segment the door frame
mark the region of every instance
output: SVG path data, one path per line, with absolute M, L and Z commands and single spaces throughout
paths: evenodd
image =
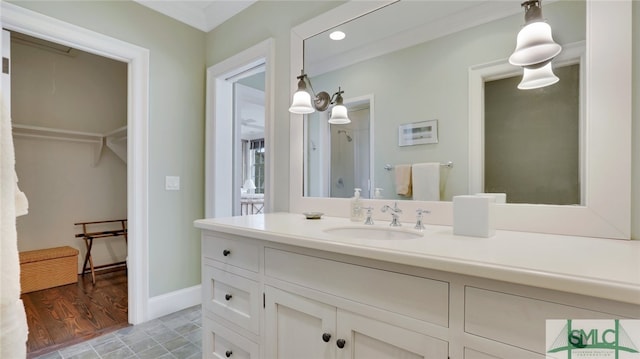
M 232 97 L 232 86 L 227 79 L 255 67 L 259 62 L 264 61 L 265 75 L 265 146 L 267 150 L 265 156 L 265 184 L 264 213 L 272 212 L 274 186 L 272 165 L 274 156 L 272 143 L 274 128 L 273 124 L 274 114 L 273 98 L 274 94 L 274 64 L 275 44 L 273 39 L 269 38 L 243 51 L 207 68 L 206 91 L 205 157 L 205 218 L 232 216 L 232 207 L 228 204 L 234 199 L 229 189 L 233 184 L 229 169 L 232 164 L 233 154 L 225 151 L 216 151 L 216 143 L 229 139 L 233 126 L 223 119 L 232 118 L 233 109 L 226 106 Z
M 130 324 L 138 324 L 148 320 L 149 283 L 148 267 L 148 153 L 149 87 L 149 50 L 27 9 L 5 2 L 0 2 L 0 25 L 4 28 L 76 48 L 83 51 L 124 62 L 128 64 L 128 83 L 127 130 L 128 136 L 127 181 L 128 235 L 130 239 L 127 244 L 128 258 L 128 319 Z

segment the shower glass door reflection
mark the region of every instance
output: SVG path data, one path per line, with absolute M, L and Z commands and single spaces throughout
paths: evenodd
M 353 196 L 355 188 L 361 188 L 361 194 L 363 198 L 371 198 L 370 177 L 370 144 L 369 107 L 361 107 L 354 109 L 349 109 L 349 116 L 351 123 L 344 125 L 330 125 L 330 150 L 331 154 L 330 167 L 330 197 L 339 198 L 349 198 Z

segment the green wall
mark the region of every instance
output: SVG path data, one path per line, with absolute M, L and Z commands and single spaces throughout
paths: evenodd
M 203 167 L 204 148 L 205 34 L 191 27 L 130 1 L 17 1 L 16 5 L 149 49 L 150 53 L 149 128 L 148 158 L 149 166 L 149 293 L 151 297 L 200 284 L 200 249 L 199 232 L 193 226 L 193 220 L 203 217 L 204 172 Z M 164 178 L 168 175 L 181 176 L 181 191 L 165 191 Z

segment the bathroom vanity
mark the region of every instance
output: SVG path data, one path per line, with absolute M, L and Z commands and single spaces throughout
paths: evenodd
M 197 220 L 194 225 L 202 230 L 203 358 L 453 358 L 457 359 L 520 358 L 545 358 L 545 319 L 591 319 L 640 318 L 640 242 L 507 231 L 497 231 L 495 236 L 488 238 L 453 236 L 451 227 L 428 225 L 424 232 L 416 234 L 408 222 L 398 229 L 399 236 L 392 235 L 371 239 L 358 235 L 360 229 L 389 231 L 388 222 L 378 221 L 372 227 L 334 216 L 310 221 L 301 214 L 274 213 L 263 215 Z

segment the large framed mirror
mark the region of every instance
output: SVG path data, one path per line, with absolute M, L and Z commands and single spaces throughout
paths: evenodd
M 478 129 L 484 129 L 484 82 L 496 77 L 494 73 L 471 77 L 473 70 L 486 64 L 504 63 L 515 45 L 515 37 L 524 19 L 518 3 L 499 1 L 465 2 L 428 1 L 406 3 L 423 8 L 411 12 L 428 19 L 424 14 L 435 14 L 430 23 L 410 24 L 410 16 L 402 17 L 406 25 L 404 40 L 378 41 L 372 50 L 355 49 L 339 61 L 349 66 L 340 68 L 327 59 L 339 59 L 327 50 L 320 50 L 325 59 L 318 60 L 308 50 L 319 34 L 358 21 L 374 21 L 367 26 L 370 31 L 393 27 L 389 15 L 379 15 L 405 2 L 350 2 L 291 29 L 291 79 L 304 67 L 315 87 L 328 91 L 343 86 L 345 100 L 365 94 L 375 97 L 375 136 L 371 136 L 372 153 L 372 186 L 384 188 L 384 199 L 369 200 L 375 208 L 399 199 L 405 221 L 413 221 L 412 211 L 419 208 L 432 210 L 427 222 L 450 225 L 452 215 L 451 196 L 479 191 L 471 183 L 477 183 L 477 167 L 482 165 L 483 157 L 477 154 L 485 136 L 477 137 Z M 497 225 L 500 229 L 617 238 L 630 238 L 630 199 L 631 53 L 631 1 L 605 2 L 545 1 L 544 12 L 567 49 L 578 42 L 586 43 L 586 51 L 577 55 L 579 67 L 580 118 L 578 146 L 578 199 L 569 205 L 525 203 L 499 205 L 497 209 Z M 349 204 L 342 199 L 309 196 L 305 188 L 311 182 L 303 175 L 310 165 L 306 156 L 308 136 L 302 115 L 291 115 L 291 146 L 290 211 L 297 212 L 315 210 L 346 217 Z M 415 201 L 396 196 L 388 165 L 419 162 L 428 161 L 453 162 L 453 168 L 442 168 L 441 201 Z M 438 118 L 439 144 L 402 147 L 396 142 L 398 128 L 411 123 Z M 390 62 L 395 45 L 403 51 L 403 70 L 390 74 L 380 70 L 379 63 Z M 461 62 L 451 57 L 457 53 L 468 62 L 460 64 L 456 73 L 443 73 L 439 62 Z M 419 52 L 421 46 L 428 46 L 450 54 L 445 60 Z M 420 80 L 440 87 L 434 90 L 419 89 L 417 96 L 411 92 L 419 88 Z M 447 98 L 439 98 L 435 95 L 421 98 L 420 93 L 450 93 Z M 390 83 L 393 76 L 402 77 L 402 83 Z M 446 100 L 448 104 L 444 110 L 438 110 L 438 104 Z M 577 30 L 567 29 L 567 24 L 578 23 Z M 613 24 L 606 20 L 614 17 L 621 20 Z M 292 93 L 297 89 L 292 79 Z M 369 53 L 379 51 L 383 57 Z M 371 88 L 378 80 L 382 85 Z M 577 14 L 582 18 L 569 19 Z M 551 11 L 559 7 L 557 15 Z

